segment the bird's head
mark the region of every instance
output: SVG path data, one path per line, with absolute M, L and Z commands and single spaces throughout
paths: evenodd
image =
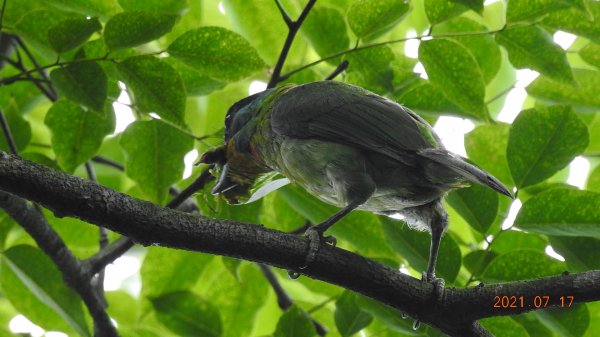
M 217 182 L 211 190 L 211 194 L 221 194 L 230 204 L 236 204 L 246 201 L 250 196 L 250 190 L 259 175 L 266 172 L 251 143 L 251 139 L 256 130 L 255 118 L 260 109 L 264 98 L 272 90 L 268 90 L 245 98 L 232 105 L 226 114 L 224 136 L 224 143 L 221 147 L 203 154 L 197 163 L 214 164 L 216 168 L 220 169 Z

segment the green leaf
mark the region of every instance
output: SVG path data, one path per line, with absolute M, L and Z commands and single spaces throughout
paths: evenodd
M 560 82 L 554 81 L 544 76 L 540 76 L 529 85 L 526 89 L 527 93 L 533 97 L 542 101 L 550 103 L 569 104 L 596 112 L 600 107 L 600 95 L 597 95 L 597 88 L 600 87 L 600 72 L 586 69 L 574 69 L 573 74 L 578 85 L 574 86 Z
M 31 127 L 29 122 L 23 118 L 23 116 L 15 109 L 6 109 L 8 110 L 3 110 L 5 118 L 9 128 L 14 141 L 16 147 L 19 152 L 26 148 L 30 141 L 31 137 Z M 6 138 L 4 134 L 0 138 L 0 150 L 7 152 L 10 152 Z
M 180 62 L 172 58 L 167 58 L 166 61 L 178 72 L 182 79 L 188 96 L 202 96 L 207 95 L 216 90 L 224 88 L 226 84 L 220 81 L 215 80 L 201 73 L 195 69 Z
M 338 9 L 327 7 L 316 6 L 311 11 L 302 25 L 301 30 L 308 39 L 319 56 L 325 57 L 348 49 L 350 41 L 347 32 L 346 24 L 342 13 Z M 337 65 L 339 59 L 328 60 L 329 63 Z
M 129 58 L 118 64 L 117 68 L 124 81 L 133 94 L 137 106 L 145 113 L 155 112 L 162 118 L 181 126 L 185 125 L 184 116 L 186 102 L 185 93 L 185 89 L 181 78 L 175 69 L 166 62 L 155 57 L 146 55 L 148 56 L 137 56 Z
M 202 295 L 211 299 L 211 302 L 219 308 L 223 322 L 234 322 L 237 324 L 226 324 L 223 328 L 222 337 L 229 337 L 250 336 L 254 328 L 259 310 L 263 307 L 271 289 L 263 274 L 260 272 L 255 264 L 242 263 L 237 270 L 238 279 L 232 276 L 230 271 L 226 269 L 220 259 L 215 259 L 203 274 L 197 284 L 196 290 Z
M 491 244 L 491 250 L 499 254 L 503 254 L 518 249 L 528 249 L 537 250 L 543 253 L 548 243 L 543 238 L 535 234 L 512 230 L 504 232 L 496 237 Z
M 355 297 L 356 297 L 352 292 L 345 291 L 342 295 L 336 302 L 336 307 L 334 315 L 336 325 L 338 330 L 342 337 L 350 337 L 367 326 L 372 322 L 373 318 L 370 314 L 364 311 L 357 305 Z
M 52 146 L 59 164 L 66 172 L 73 172 L 78 166 L 91 158 L 98 150 L 105 136 L 111 132 L 113 127 L 112 120 L 106 115 L 91 110 L 85 111 L 78 105 L 66 99 L 62 99 L 53 104 L 48 112 L 44 121 L 52 133 Z
M 53 53 L 54 49 L 49 41 L 48 32 L 51 28 L 59 24 L 62 20 L 66 18 L 66 14 L 48 10 L 35 10 L 24 15 L 22 19 L 16 24 L 15 29 L 16 33 L 24 40 L 29 43 L 35 48 L 47 54 L 46 56 L 57 55 Z
M 399 221 L 390 219 L 382 216 L 380 219 L 383 224 L 383 229 L 389 244 L 401 256 L 409 263 L 412 268 L 418 271 L 425 271 L 427 268 L 431 238 L 430 234 L 426 232 L 422 232 L 411 229 L 405 224 Z M 443 278 L 448 284 L 452 284 L 458 274 L 461 264 L 461 254 L 458 245 L 450 235 L 444 235 L 441 241 L 437 263 L 436 274 Z
M 121 145 L 127 154 L 126 169 L 127 175 L 137 182 L 148 198 L 156 203 L 163 203 L 167 195 L 167 190 L 172 184 L 181 179 L 184 167 L 183 156 L 193 148 L 193 139 L 181 131 L 158 120 L 138 121 L 131 124 L 124 132 L 121 138 Z
M 583 60 L 599 69 L 600 69 L 600 44 L 590 43 L 586 45 L 586 46 L 579 50 L 579 54 Z
M 478 278 L 481 274 L 494 258 L 498 256 L 495 252 L 483 250 L 476 250 L 464 256 L 463 260 L 463 264 L 467 269 L 473 276 Z
M 587 11 L 572 7 L 572 8 L 554 11 L 545 16 L 541 23 L 553 29 L 565 31 L 579 36 L 588 38 L 596 43 L 600 43 L 600 20 L 596 19 L 600 16 L 600 2 L 594 1 L 586 1 L 585 4 Z
M 527 231 L 541 234 L 565 236 L 582 236 L 600 239 L 600 194 L 595 192 L 565 189 L 551 189 L 532 198 L 525 202 L 515 220 L 515 226 Z
M 585 303 L 568 308 L 557 308 L 535 311 L 534 315 L 538 317 L 542 324 L 555 333 L 562 337 L 580 337 L 584 335 L 590 323 L 590 314 Z
M 120 10 L 117 0 L 43 0 L 51 5 L 62 10 L 69 11 L 89 16 L 106 16 L 113 15 Z
M 2 254 L 2 273 L 0 273 L 0 281 L 5 295 L 19 312 L 27 316 L 30 320 L 46 329 L 54 329 L 61 330 L 70 327 L 81 336 L 91 336 L 83 311 L 82 302 L 76 293 L 65 285 L 62 275 L 50 259 L 38 249 L 30 246 L 19 245 L 10 248 Z
M 257 51 L 261 58 L 265 60 L 268 64 L 275 64 L 279 56 L 280 48 L 284 43 L 287 32 L 287 28 L 277 8 L 272 1 L 266 0 L 257 0 L 253 1 L 241 0 L 223 0 L 222 3 L 228 18 L 232 25 L 234 30 L 248 41 Z M 292 48 L 290 55 L 292 57 L 296 54 L 294 48 Z M 313 10 L 319 7 L 315 6 Z M 312 15 L 312 12 L 307 19 Z
M 506 152 L 508 141 L 510 125 L 501 123 L 495 124 L 486 124 L 478 126 L 472 131 L 465 135 L 465 146 L 468 157 L 479 166 L 492 174 L 506 185 L 510 186 L 514 184 L 510 172 L 506 156 Z
M 194 293 L 187 291 L 179 291 L 165 294 L 158 297 L 151 298 L 151 302 L 157 315 L 158 320 L 170 330 L 180 336 L 217 337 L 221 335 L 222 329 L 221 317 L 218 309 L 209 302 Z
M 139 45 L 157 39 L 172 30 L 178 16 L 172 15 L 166 15 L 157 13 L 140 11 L 134 12 L 126 12 L 120 13 L 112 17 L 106 24 L 104 34 L 104 38 L 108 47 L 112 50 L 122 49 Z
M 365 296 L 361 295 L 356 295 L 356 302 L 361 309 L 369 313 L 390 328 L 390 330 L 404 333 L 412 337 L 415 333 L 412 327 L 413 323 L 411 320 L 405 319 L 402 318 L 402 314 L 399 310 L 381 303 Z M 426 335 L 422 333 L 418 336 Z
M 226 81 L 236 81 L 251 75 L 264 67 L 264 63 L 247 41 L 237 34 L 231 31 L 221 27 L 202 27 L 185 33 L 174 41 L 167 49 L 170 55 L 196 69 L 202 73 L 214 79 Z
M 302 226 L 306 222 L 306 218 L 301 215 L 292 208 L 278 192 L 275 192 L 265 196 L 262 208 L 260 212 L 260 223 L 268 227 L 286 232 L 290 232 Z
M 101 66 L 96 62 L 75 62 L 63 68 L 57 68 L 51 72 L 50 77 L 58 92 L 62 96 L 96 111 L 102 111 L 107 98 L 108 84 L 108 79 Z
M 482 73 L 475 59 L 469 51 L 465 47 L 458 43 L 448 39 L 435 39 L 421 42 L 419 49 L 419 57 L 425 69 L 432 84 L 445 95 L 448 100 L 462 109 L 464 113 L 480 119 L 489 119 L 486 106 L 484 102 L 485 90 L 485 86 Z
M 501 54 L 499 46 L 491 35 L 485 34 L 486 35 L 456 36 L 451 38 L 458 42 L 468 49 L 476 60 L 483 75 L 485 82 L 488 83 L 495 77 L 499 70 L 501 63 Z M 449 33 L 457 33 L 480 32 L 486 31 L 486 27 L 474 21 L 463 17 L 459 17 L 448 21 L 436 27 L 436 34 Z
M 409 3 L 403 0 L 355 0 L 348 10 L 347 15 L 348 24 L 357 37 L 366 40 L 371 40 L 381 35 L 395 26 L 405 15 L 409 9 Z
M 579 272 L 596 269 L 600 269 L 600 239 L 584 237 L 549 236 L 550 242 L 554 250 L 562 256 L 564 257 L 570 271 Z
M 482 0 L 452 0 L 455 2 L 461 4 L 466 7 L 476 12 L 481 14 L 483 12 L 484 6 L 484 1 Z
M 150 247 L 148 250 L 141 268 L 142 288 L 142 295 L 148 297 L 154 297 L 177 291 L 190 289 L 196 282 L 198 278 L 202 273 L 206 265 L 213 257 L 212 255 L 202 254 L 195 252 L 169 249 L 157 247 Z
M 507 151 L 507 157 L 512 176 L 517 187 L 521 188 L 541 182 L 568 165 L 572 159 L 583 152 L 588 144 L 588 136 L 587 127 L 572 110 L 569 106 L 552 106 L 544 108 L 524 110 L 520 113 L 512 124 L 509 137 Z
M 480 319 L 480 323 L 495 336 L 512 337 L 528 337 L 530 336 L 526 329 L 521 325 L 509 317 L 492 317 L 481 320 Z
M 456 1 L 442 0 L 424 0 L 424 6 L 425 12 L 429 21 L 433 25 L 435 25 L 442 22 L 459 15 L 467 10 L 467 8 L 463 6 Z
M 494 191 L 486 187 L 479 185 L 472 185 L 471 187 L 456 190 L 450 193 L 446 199 L 451 206 L 463 217 L 472 228 L 485 235 L 488 230 L 495 220 L 498 210 L 498 194 Z
M 103 29 L 98 19 L 96 18 L 86 19 L 88 18 L 69 18 L 61 21 L 51 27 L 48 32 L 48 39 L 54 50 L 60 53 L 70 50 L 86 42 L 92 34 Z
M 122 8 L 126 11 L 148 11 L 165 14 L 180 14 L 187 9 L 188 5 L 188 0 L 118 0 Z
M 400 94 L 396 100 L 401 104 L 420 114 L 430 114 L 434 115 L 447 114 L 460 116 L 471 117 L 467 114 L 464 114 L 457 106 L 452 103 L 442 94 L 440 90 L 436 89 L 429 81 L 419 80 L 420 83 L 413 86 L 406 90 L 401 91 Z
M 574 7 L 577 3 L 582 4 L 581 0 L 515 0 L 513 1 L 509 1 L 506 15 L 507 23 L 513 23 L 521 21 L 533 21 L 541 18 L 547 14 L 554 11 Z
M 600 192 L 600 166 L 597 166 L 592 172 L 589 177 L 587 182 L 586 189 L 592 191 L 596 192 Z
M 517 68 L 529 68 L 535 70 L 548 77 L 557 81 L 575 84 L 572 71 L 566 57 L 564 50 L 554 42 L 552 36 L 542 28 L 537 26 L 524 26 L 504 30 L 496 35 L 496 41 L 504 47 L 507 51 L 511 64 Z
M 307 337 L 316 336 L 316 332 L 308 315 L 295 305 L 292 305 L 280 318 L 273 336 L 276 337 Z
M 533 250 L 524 249 L 522 250 L 514 250 L 508 253 L 499 256 L 492 260 L 483 273 L 483 279 L 487 281 L 498 282 L 530 279 L 559 274 L 566 270 L 566 266 L 562 262 L 553 259 L 544 253 Z
M 386 243 L 379 219 L 371 213 L 355 211 L 344 217 L 328 231 L 336 237 L 349 242 L 365 256 L 388 257 L 396 257 Z M 336 207 L 326 204 L 312 196 L 298 186 L 292 184 L 279 189 L 277 193 L 296 211 L 314 224 L 320 223 L 340 210 Z M 400 226 L 399 222 L 395 225 Z

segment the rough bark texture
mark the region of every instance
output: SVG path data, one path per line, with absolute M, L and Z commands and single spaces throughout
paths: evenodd
M 305 238 L 268 229 L 262 226 L 196 216 L 169 209 L 136 199 L 89 181 L 27 161 L 11 155 L 0 153 L 0 189 L 23 198 L 36 202 L 51 210 L 58 216 L 76 217 L 90 223 L 103 226 L 126 236 L 143 245 L 155 245 L 229 256 L 264 263 L 286 269 L 295 269 L 302 264 L 309 244 Z M 530 307 L 505 309 L 497 309 L 493 307 L 495 295 L 524 296 L 528 303 L 533 303 L 533 296 L 545 295 L 550 296 L 553 307 L 558 305 L 559 296 L 574 296 L 576 303 L 600 300 L 600 271 L 561 275 L 534 280 L 495 284 L 459 289 L 447 288 L 439 301 L 435 296 L 433 286 L 353 253 L 335 247 L 323 246 L 314 262 L 306 269 L 300 270 L 304 275 L 349 289 L 401 310 L 429 325 L 436 327 L 451 336 L 491 336 L 475 321 L 486 317 L 518 314 L 535 309 Z

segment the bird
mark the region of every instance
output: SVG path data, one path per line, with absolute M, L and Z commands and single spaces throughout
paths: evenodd
M 444 289 L 443 280 L 435 277 L 436 262 L 442 236 L 448 226 L 448 215 L 441 202 L 448 192 L 475 183 L 488 187 L 501 194 L 514 198 L 508 188 L 492 175 L 458 155 L 446 150 L 439 137 L 427 121 L 406 107 L 355 85 L 329 80 L 296 85 L 289 84 L 269 89 L 242 99 L 231 106 L 226 114 L 223 146 L 204 154 L 199 162 L 218 165 L 221 169 L 217 181 L 211 190 L 212 194 L 221 194 L 230 203 L 235 204 L 246 198 L 255 181 L 265 173 L 278 172 L 323 201 L 342 208 L 320 224 L 311 226 L 305 233 L 310 242 L 303 269 L 314 260 L 323 242 L 335 244 L 335 238 L 323 236 L 327 230 L 342 218 L 355 209 L 386 215 L 400 214 L 411 229 L 431 232 L 431 240 L 427 270 L 423 272 L 422 279 Z

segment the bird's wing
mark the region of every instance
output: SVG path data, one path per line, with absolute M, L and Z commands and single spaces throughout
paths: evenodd
M 443 146 L 428 123 L 408 109 L 359 87 L 332 81 L 324 81 L 306 84 L 292 88 L 276 99 L 270 115 L 272 129 L 278 134 L 294 138 L 314 138 L 348 145 L 383 154 L 403 162 L 406 154 L 429 148 L 439 148 Z

